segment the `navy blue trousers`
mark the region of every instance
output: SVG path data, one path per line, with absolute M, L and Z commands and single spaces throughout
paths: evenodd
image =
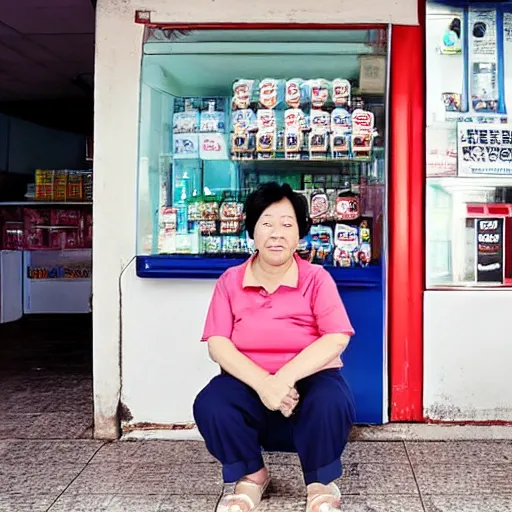
M 255 473 L 264 466 L 262 451 L 296 452 L 300 459 L 306 484 L 317 483 L 328 484 L 342 475 L 341 455 L 348 439 L 355 415 L 355 410 L 352 395 L 339 370 L 323 370 L 298 382 L 296 386 L 300 396 L 299 404 L 290 418 L 286 418 L 278 411 L 270 411 L 263 404 L 256 393 L 247 385 L 227 374 L 218 375 L 200 392 L 194 403 L 194 416 L 198 429 L 205 440 L 207 449 L 222 464 L 224 482 L 232 483 L 249 474 Z

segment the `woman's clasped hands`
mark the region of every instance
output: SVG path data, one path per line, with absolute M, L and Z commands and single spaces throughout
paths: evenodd
M 256 390 L 263 404 L 270 410 L 275 411 L 280 410 L 285 417 L 290 417 L 298 403 L 299 399 L 299 395 L 296 389 L 287 384 L 276 375 L 267 375 L 261 382 Z

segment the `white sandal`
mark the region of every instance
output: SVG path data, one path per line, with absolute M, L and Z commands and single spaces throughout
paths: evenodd
M 235 483 L 225 485 L 223 494 L 217 503 L 216 512 L 251 512 L 256 511 L 260 504 L 264 494 L 268 487 L 270 482 L 270 475 L 262 486 L 246 479 L 242 479 Z M 233 502 L 241 502 L 247 505 L 246 511 L 237 503 L 233 504 Z
M 339 502 L 341 498 L 341 494 L 340 490 L 335 483 L 332 483 L 328 486 L 331 492 L 315 495 L 307 504 L 306 512 L 341 512 L 341 509 L 339 507 Z

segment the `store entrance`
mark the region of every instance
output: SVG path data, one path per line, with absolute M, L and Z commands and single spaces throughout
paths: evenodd
M 18 159 L 11 160 L 18 172 L 8 171 L 1 174 L 0 205 L 0 366 L 0 437 L 26 437 L 43 439 L 90 436 L 92 431 L 92 321 L 91 306 L 92 284 L 92 177 L 91 164 L 86 155 L 86 136 L 59 131 L 10 117 L 6 126 L 17 126 L 9 143 L 13 145 L 21 144 L 33 147 L 32 134 L 49 141 L 48 150 L 41 162 L 46 168 L 36 170 L 38 153 L 26 155 L 25 164 Z M 66 143 L 75 143 L 76 151 L 67 151 L 64 161 L 57 149 Z M 52 164 L 64 163 L 65 168 L 56 170 Z

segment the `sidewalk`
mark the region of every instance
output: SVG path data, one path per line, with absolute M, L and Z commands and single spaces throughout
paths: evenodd
M 90 375 L 56 363 L 55 359 L 44 370 L 0 370 L 0 512 L 213 512 L 216 499 L 222 489 L 219 467 L 206 451 L 202 442 L 141 441 L 106 443 L 92 440 L 92 385 Z M 358 441 L 349 444 L 344 457 L 345 473 L 339 483 L 343 494 L 343 512 L 512 512 L 512 441 L 460 441 L 438 442 L 410 441 Z M 296 456 L 271 454 L 267 459 L 274 477 L 273 487 L 259 512 L 304 512 L 304 489 Z
M 7 512 L 213 512 L 216 496 L 221 492 L 221 481 L 218 466 L 206 452 L 201 442 L 177 442 L 163 441 L 103 443 L 91 440 L 0 440 L 0 511 Z M 354 442 L 349 445 L 345 458 L 345 476 L 339 481 L 343 494 L 343 512 L 499 512 L 512 511 L 512 444 L 508 442 L 453 442 L 449 443 L 399 442 Z M 304 503 L 300 469 L 294 456 L 271 455 L 268 462 L 275 479 L 270 495 L 261 508 L 261 512 L 304 512 Z

